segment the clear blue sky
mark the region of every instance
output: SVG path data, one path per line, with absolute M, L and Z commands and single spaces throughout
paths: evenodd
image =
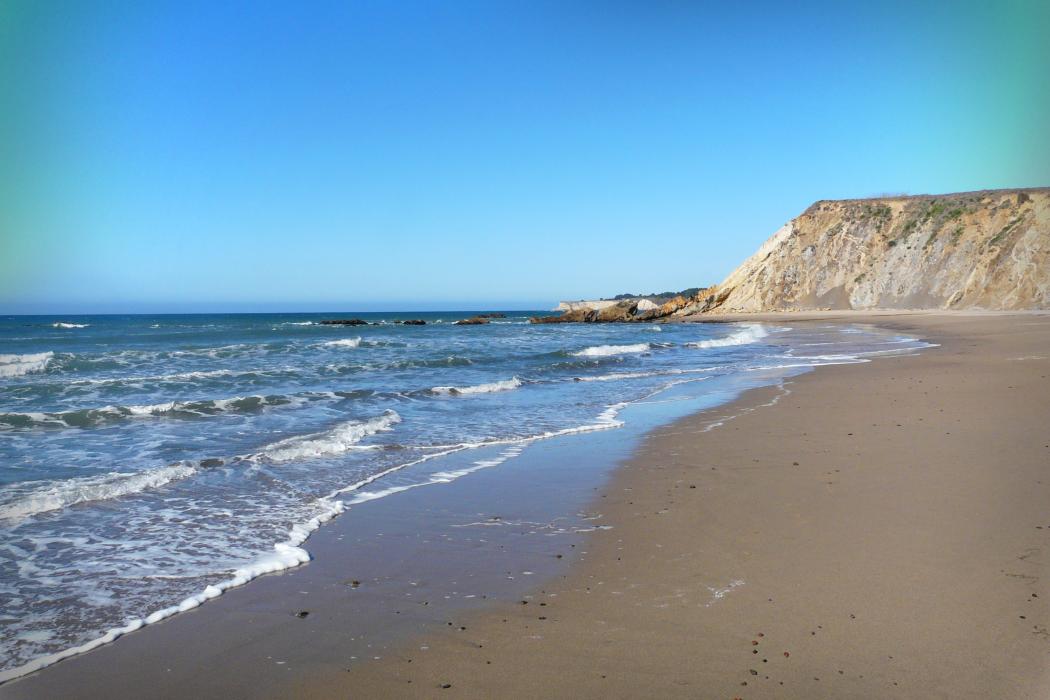
M 9 155 L 2 176 L 0 312 L 39 312 L 544 307 L 557 300 L 699 286 L 718 282 L 773 231 L 817 199 L 1050 184 L 1048 7 L 1041 3 L 826 3 L 550 2 L 487 2 L 251 3 L 8 3 L 0 13 L 0 82 L 5 94 L 0 141 Z

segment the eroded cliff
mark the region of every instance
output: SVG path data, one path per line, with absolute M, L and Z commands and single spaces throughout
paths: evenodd
M 749 312 L 801 309 L 1019 309 L 1050 308 L 1050 188 L 988 191 L 934 196 L 890 197 L 860 200 L 819 201 L 780 229 L 719 285 L 706 290 L 674 314 Z

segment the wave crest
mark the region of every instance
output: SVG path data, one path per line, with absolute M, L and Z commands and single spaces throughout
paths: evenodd
M 394 425 L 401 422 L 401 416 L 394 411 L 388 410 L 382 415 L 362 421 L 354 420 L 343 423 L 328 431 L 290 438 L 274 443 L 254 457 L 274 462 L 284 462 L 307 458 L 313 458 L 337 455 L 345 452 L 361 440 L 378 432 L 391 430 Z
M 83 428 L 125 420 L 148 418 L 198 418 L 226 413 L 252 413 L 267 407 L 294 403 L 294 398 L 282 395 L 250 396 L 208 400 L 173 401 L 149 405 L 116 405 L 59 412 L 24 412 L 0 413 L 0 428 L 63 427 Z
M 106 474 L 39 483 L 30 482 L 10 487 L 16 494 L 15 498 L 0 505 L 0 520 L 19 520 L 41 513 L 64 508 L 84 502 L 108 500 L 162 486 L 170 482 L 188 477 L 197 472 L 195 467 L 184 464 L 176 464 L 139 472 L 111 472 Z
M 329 347 L 340 347 L 355 348 L 359 347 L 362 341 L 361 337 L 354 338 L 347 338 L 323 342 L 322 345 Z
M 54 352 L 48 351 L 47 352 L 28 354 L 0 354 L 0 377 L 15 377 L 43 371 L 54 356 Z
M 608 345 L 594 346 L 572 353 L 574 356 L 583 357 L 600 357 L 624 354 L 648 352 L 653 346 L 649 343 L 637 343 L 639 344 L 621 345 Z
M 516 377 L 514 377 L 508 380 L 504 380 L 476 385 L 459 387 L 453 386 L 437 386 L 432 388 L 431 392 L 438 394 L 461 395 L 466 395 L 498 392 L 512 390 L 524 385 L 522 381 Z
M 686 343 L 686 347 L 692 347 L 704 349 L 708 348 L 725 347 L 743 345 L 754 343 L 768 335 L 768 331 L 761 325 L 755 324 L 746 326 L 727 337 Z

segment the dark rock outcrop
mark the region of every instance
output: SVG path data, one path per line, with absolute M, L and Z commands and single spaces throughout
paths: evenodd
M 488 318 L 483 317 L 479 316 L 475 316 L 467 319 L 463 319 L 455 322 L 453 325 L 481 325 L 488 324 L 489 322 Z
M 549 324 L 579 322 L 587 322 L 587 315 L 594 312 L 586 309 L 577 309 L 569 311 L 557 316 L 532 317 L 528 320 L 532 324 Z
M 319 324 L 326 325 L 334 325 L 351 326 L 370 325 L 366 320 L 356 319 L 343 319 L 321 320 Z
M 400 324 L 405 325 L 419 326 L 426 325 L 426 321 L 419 319 L 413 319 L 411 320 L 407 320 L 399 321 Z

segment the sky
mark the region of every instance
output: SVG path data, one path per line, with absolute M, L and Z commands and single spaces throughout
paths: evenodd
M 6 0 L 0 14 L 0 313 L 75 313 L 545 308 L 559 300 L 655 292 L 716 284 L 780 226 L 818 199 L 1050 185 L 1050 4 L 1039 2 L 693 3 L 670 0 L 418 2 L 41 2 Z

